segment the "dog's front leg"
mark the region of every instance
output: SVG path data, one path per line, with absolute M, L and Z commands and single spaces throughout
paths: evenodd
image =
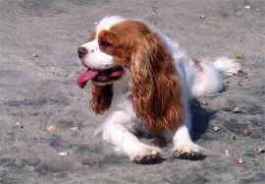
M 127 155 L 130 159 L 131 160 L 138 163 L 152 163 L 161 160 L 160 153 L 160 148 L 148 145 L 147 145 L 143 143 L 129 130 L 133 121 L 133 118 L 131 114 L 124 111 L 116 111 L 111 114 L 107 119 L 104 124 L 103 129 L 103 139 L 108 142 L 114 145 L 116 149 Z
M 190 133 L 187 125 L 182 125 L 184 126 L 179 127 L 176 132 L 173 138 L 173 147 L 174 155 L 179 158 L 195 160 L 199 160 L 205 158 L 205 156 L 203 152 L 202 153 L 202 148 L 198 145 L 194 143 L 193 142 L 190 136 Z

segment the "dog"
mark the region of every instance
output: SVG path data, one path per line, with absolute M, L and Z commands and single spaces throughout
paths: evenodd
M 141 20 L 129 19 L 118 16 L 109 16 L 100 20 L 88 41 L 79 47 L 77 52 L 82 64 L 87 70 L 78 77 L 78 84 L 83 89 L 90 80 L 92 86 L 91 90 L 92 98 L 90 102 L 90 106 L 93 111 L 98 114 L 102 114 L 107 111 L 109 114 L 100 129 L 104 140 L 113 145 L 116 150 L 128 156 L 130 160 L 139 163 L 150 163 L 155 162 L 161 159 L 161 148 L 157 146 L 146 144 L 140 141 L 136 133 L 141 131 L 156 137 L 162 138 L 173 143 L 172 154 L 177 157 L 191 159 L 203 155 L 203 148 L 192 141 L 190 133 L 192 125 L 190 107 L 190 101 L 195 98 L 217 92 L 223 89 L 223 76 L 235 74 L 240 70 L 240 65 L 233 60 L 223 57 L 211 62 L 202 62 L 197 60 L 191 59 L 179 45 L 147 23 Z

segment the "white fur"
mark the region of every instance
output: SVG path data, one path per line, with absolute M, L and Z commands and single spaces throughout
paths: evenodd
M 126 20 L 127 19 L 122 18 L 124 17 L 116 16 L 107 16 L 109 17 L 105 17 L 97 24 L 96 29 L 97 35 L 100 31 L 104 30 L 108 30 L 115 25 L 116 25 Z
M 132 123 L 135 119 L 133 111 L 129 112 L 125 110 L 114 111 L 106 120 L 103 126 L 103 139 L 112 144 L 115 146 L 115 150 L 124 153 L 128 155 L 131 160 L 133 160 L 138 157 L 143 157 L 148 154 L 156 154 L 160 152 L 160 149 L 156 147 L 147 145 L 139 141 L 139 139 L 130 131 Z
M 182 125 L 184 126 L 179 127 L 176 132 L 173 138 L 173 151 L 176 151 L 180 153 L 189 153 L 196 152 L 196 153 L 201 151 L 199 146 L 194 143 L 193 142 L 190 136 L 190 131 L 187 125 Z
M 199 71 L 195 66 L 193 69 L 193 78 L 191 82 L 192 83 L 191 92 L 193 96 L 193 97 L 197 97 L 207 95 L 214 93 L 223 89 L 223 76 L 212 64 L 202 63 L 200 64 L 203 70 L 204 71 Z
M 84 58 L 82 58 L 84 64 L 90 67 L 90 68 L 105 69 L 109 68 L 113 66 L 113 57 L 103 52 L 99 49 L 99 45 L 97 39 L 92 40 L 94 41 L 88 42 L 82 45 L 82 47 L 86 48 L 88 52 L 89 53 L 85 55 Z
M 200 147 L 193 142 L 190 136 L 191 124 L 191 116 L 190 112 L 189 101 L 191 98 L 205 95 L 216 92 L 222 89 L 223 85 L 223 75 L 228 71 L 230 73 L 236 71 L 229 67 L 236 68 L 237 64 L 231 64 L 229 60 L 224 61 L 218 60 L 214 63 L 201 63 L 202 70 L 200 70 L 188 56 L 185 51 L 178 47 L 179 45 L 160 33 L 159 33 L 168 47 L 169 51 L 172 55 L 175 61 L 176 68 L 181 78 L 182 92 L 182 100 L 185 112 L 185 121 L 182 127 L 178 128 L 176 132 L 168 133 L 164 136 L 169 137 L 173 140 L 173 151 L 184 152 L 188 153 L 200 151 Z M 133 134 L 135 127 L 141 128 L 142 123 L 140 123 L 133 109 L 130 97 L 130 77 L 127 71 L 128 75 L 122 79 L 114 83 L 114 97 L 110 111 L 109 109 L 110 114 L 101 128 L 103 139 L 115 146 L 115 149 L 127 155 L 132 160 L 146 156 L 159 154 L 161 150 L 157 147 L 151 146 L 143 143 Z M 91 67 L 100 68 L 104 68 L 113 65 L 112 57 L 100 51 L 98 47 L 97 39 L 83 45 L 91 52 L 95 51 L 87 57 L 86 64 Z M 109 28 L 127 19 L 115 16 L 113 17 L 106 17 L 100 21 L 96 29 L 98 32 Z
M 230 76 L 238 73 L 241 69 L 241 65 L 238 63 L 233 59 L 225 57 L 219 57 L 219 59 L 218 57 L 214 63 L 214 67 L 225 74 L 226 75 Z

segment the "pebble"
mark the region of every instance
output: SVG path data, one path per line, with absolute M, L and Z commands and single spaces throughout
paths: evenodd
M 243 130 L 243 135 L 245 136 L 249 136 L 253 133 L 252 132 L 251 130 L 246 128 L 246 129 Z
M 235 59 L 241 60 L 245 58 L 243 54 L 241 53 L 235 53 L 234 55 Z
M 213 129 L 215 132 L 218 132 L 222 129 L 220 127 L 216 126 L 214 126 Z
M 239 107 L 236 107 L 231 111 L 235 113 L 240 113 L 241 111 Z
M 36 54 L 31 55 L 36 58 L 39 57 L 39 56 L 40 55 Z
M 20 122 L 16 122 L 15 125 L 17 126 L 21 126 L 21 123 Z
M 225 156 L 229 157 L 230 155 L 229 149 L 228 151 L 226 148 L 225 152 Z
M 200 19 L 205 19 L 207 17 L 204 15 L 200 15 Z
M 260 154 L 264 154 L 265 152 L 265 147 L 259 147 L 258 149 L 257 147 L 257 152 Z
M 249 5 L 245 5 L 244 8 L 247 9 L 251 9 L 251 6 Z
M 21 122 L 17 122 L 16 121 L 15 126 L 22 129 L 23 127 L 24 129 L 24 127 Z
M 57 131 L 57 127 L 53 125 L 51 125 L 47 127 L 47 131 L 50 133 L 55 133 Z
M 58 155 L 61 156 L 67 156 L 68 154 L 68 152 L 59 152 Z
M 78 131 L 79 129 L 79 127 L 71 127 L 70 129 L 73 131 Z
M 242 158 L 240 158 L 236 160 L 236 163 L 239 164 L 243 164 L 244 162 Z

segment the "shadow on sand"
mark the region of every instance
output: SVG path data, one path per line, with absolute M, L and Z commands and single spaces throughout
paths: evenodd
M 194 141 L 198 140 L 207 130 L 208 128 L 210 119 L 214 116 L 216 112 L 207 110 L 201 106 L 199 101 L 197 100 L 193 100 L 191 104 L 192 123 L 192 137 Z

